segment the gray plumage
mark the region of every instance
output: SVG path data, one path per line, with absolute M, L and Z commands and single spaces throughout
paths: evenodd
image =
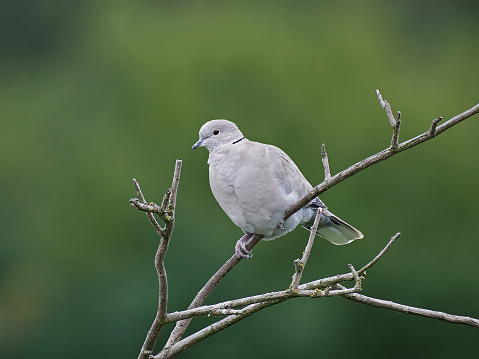
M 191 149 L 203 146 L 209 150 L 209 181 L 214 196 L 221 207 L 229 217 L 246 234 L 238 242 L 234 253 L 239 257 L 249 257 L 249 253 L 244 246 L 253 234 L 262 234 L 265 240 L 271 240 L 290 232 L 299 225 L 309 229 L 312 225 L 319 207 L 323 208 L 318 229 L 316 234 L 338 245 L 346 244 L 363 237 L 362 233 L 331 213 L 320 199 L 316 198 L 289 218 L 283 224 L 282 219 L 286 210 L 295 202 L 306 195 L 313 188 L 287 154 L 277 147 L 247 140 L 234 123 L 226 120 L 212 120 L 202 126 L 199 133 L 199 140 Z

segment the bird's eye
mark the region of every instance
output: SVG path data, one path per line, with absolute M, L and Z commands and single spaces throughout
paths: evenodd
M 213 135 L 217 135 L 221 132 L 220 131 L 216 129 L 216 130 L 213 131 Z

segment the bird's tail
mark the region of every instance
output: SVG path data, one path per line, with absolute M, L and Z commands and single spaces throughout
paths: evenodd
M 357 239 L 360 239 L 364 237 L 362 233 L 358 230 L 330 212 L 327 209 L 323 209 L 316 234 L 329 241 L 337 245 L 342 245 L 347 244 Z M 305 228 L 309 230 L 313 225 L 317 212 L 316 210 L 310 221 L 301 225 Z

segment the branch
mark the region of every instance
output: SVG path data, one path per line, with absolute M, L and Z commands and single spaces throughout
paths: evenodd
M 380 308 L 384 308 L 407 314 L 415 315 L 430 318 L 437 319 L 458 324 L 463 324 L 478 328 L 479 328 L 479 320 L 474 318 L 454 315 L 442 312 L 409 306 L 400 304 L 390 301 L 383 300 L 370 297 L 356 293 L 342 295 L 347 299 L 364 304 Z M 341 285 L 336 283 L 335 287 L 339 289 L 345 288 Z
M 324 278 L 319 286 L 312 284 L 313 282 L 303 284 L 295 291 L 289 289 L 281 291 L 271 292 L 223 302 L 211 305 L 206 305 L 196 308 L 170 313 L 166 315 L 165 323 L 173 322 L 204 315 L 238 315 L 243 314 L 243 310 L 237 310 L 229 313 L 228 310 L 253 304 L 278 300 L 285 300 L 298 297 L 309 297 L 313 298 L 330 297 L 360 291 L 361 278 L 351 265 L 349 264 L 352 276 L 339 276 Z M 331 290 L 332 286 L 338 283 L 351 280 L 352 277 L 356 282 L 354 288 L 343 288 L 340 290 Z
M 274 292 L 248 297 L 207 306 L 203 306 L 199 308 L 190 308 L 185 311 L 172 313 L 167 315 L 165 322 L 178 321 L 177 324 L 183 322 L 189 322 L 195 316 L 208 314 L 215 315 L 227 314 L 228 316 L 183 339 L 179 339 L 170 345 L 165 347 L 155 358 L 171 358 L 200 341 L 218 332 L 223 330 L 241 320 L 258 311 L 292 298 L 305 297 L 315 298 L 330 297 L 355 293 L 361 290 L 361 280 L 358 273 L 351 264 L 349 267 L 352 273 L 346 274 L 338 275 L 307 283 L 299 286 L 297 290 L 289 290 Z M 383 250 L 370 262 L 362 268 L 371 268 L 384 254 L 392 244 L 399 236 L 394 235 Z M 343 281 L 350 281 L 355 279 L 355 284 L 353 288 L 348 288 L 344 287 L 335 290 L 331 287 Z M 241 307 L 247 305 L 241 311 L 227 312 L 233 308 Z
M 146 200 L 142 193 L 139 185 L 135 178 L 133 180 L 137 193 L 141 201 L 140 203 L 137 199 L 130 199 L 131 205 L 146 212 L 146 214 L 157 231 L 161 238 L 155 257 L 155 266 L 157 273 L 159 284 L 159 301 L 156 316 L 144 342 L 138 357 L 138 359 L 148 359 L 152 353 L 157 339 L 163 327 L 167 313 L 168 293 L 168 284 L 164 260 L 174 227 L 176 201 L 182 163 L 181 159 L 176 161 L 171 189 L 167 190 L 163 199 L 161 207 L 153 203 L 146 205 Z M 161 219 L 165 222 L 165 229 L 161 227 L 154 217 L 153 213 L 157 213 Z
M 158 234 L 162 237 L 166 236 L 164 230 L 156 220 L 153 213 L 160 213 L 160 208 L 153 203 L 148 205 L 144 196 L 137 181 L 134 177 L 133 181 L 138 197 L 141 199 L 139 200 L 135 198 L 130 199 L 130 205 L 140 210 L 145 211 L 147 216 L 151 223 L 154 227 Z M 166 198 L 166 193 L 165 196 Z
M 333 290 L 329 287 L 325 291 L 317 290 L 301 290 L 293 291 L 289 290 L 240 299 L 235 301 L 230 301 L 229 304 L 240 306 L 249 303 L 253 303 L 248 305 L 240 311 L 236 311 L 232 314 L 175 343 L 167 352 L 162 350 L 154 359 L 171 358 L 195 344 L 204 339 L 223 330 L 245 318 L 261 310 L 289 299 L 302 297 L 319 298 L 351 294 L 361 290 L 360 285 L 360 280 L 354 268 L 350 265 L 353 275 L 357 280 L 354 288 L 344 288 Z M 215 307 L 214 311 L 218 310 Z
M 284 221 L 316 197 L 330 188 L 336 185 L 344 180 L 373 165 L 383 161 L 396 154 L 413 147 L 435 137 L 455 125 L 479 112 L 479 104 L 478 104 L 468 110 L 450 119 L 446 122 L 436 128 L 432 136 L 430 130 L 405 142 L 398 144 L 397 148 L 392 148 L 390 147 L 367 158 L 358 162 L 333 176 L 329 180 L 325 180 L 320 184 L 315 187 L 305 196 L 289 207 L 284 216 Z
M 297 258 L 294 262 L 295 270 L 290 288 L 292 291 L 296 291 L 298 287 L 303 272 L 312 249 L 317 229 L 319 225 L 320 219 L 322 212 L 322 208 L 318 208 L 318 211 L 315 218 L 313 225 L 310 229 L 310 233 L 307 245 L 303 254 L 302 259 Z M 321 153 L 323 166 L 324 168 L 325 180 L 329 180 L 331 177 L 329 163 L 324 142 L 321 147 Z
M 358 273 L 360 275 L 365 274 L 367 270 L 371 268 L 386 252 L 392 245 L 400 236 L 401 234 L 398 232 L 392 237 L 391 238 L 387 245 L 383 248 L 377 256 L 366 265 L 359 270 Z
M 191 309 L 199 307 L 216 286 L 226 275 L 231 269 L 239 263 L 242 259 L 233 255 L 209 280 L 197 294 L 187 309 Z M 163 350 L 167 352 L 172 345 L 179 341 L 186 330 L 192 318 L 190 318 L 177 322 L 175 327 L 171 333 L 169 338 Z M 263 235 L 254 234 L 246 246 L 249 251 L 263 238 Z
M 175 313 L 168 314 L 166 322 L 175 321 L 200 315 L 228 315 L 224 318 L 179 341 L 166 350 L 162 350 L 154 359 L 173 357 L 202 340 L 225 329 L 234 324 L 259 311 L 287 300 L 303 297 L 320 298 L 337 296 L 341 295 L 348 299 L 365 304 L 399 311 L 404 313 L 439 319 L 451 322 L 470 325 L 479 328 L 479 320 L 474 318 L 457 316 L 435 311 L 412 307 L 365 296 L 358 293 L 361 289 L 361 280 L 359 272 L 371 268 L 386 252 L 399 236 L 397 232 L 375 258 L 357 272 L 352 265 L 348 265 L 352 273 L 331 277 L 301 285 L 296 291 L 288 290 L 263 294 L 229 301 Z M 355 279 L 355 285 L 351 288 L 344 287 L 340 282 Z M 242 310 L 232 309 L 245 306 Z
M 182 340 L 173 345 L 168 351 L 162 350 L 158 355 L 153 357 L 155 359 L 172 358 L 202 340 L 227 328 L 241 320 L 253 314 L 258 311 L 279 303 L 284 300 L 273 300 L 275 301 L 253 304 L 243 309 L 241 315 L 232 315 L 210 325 Z
M 310 255 L 316 234 L 322 212 L 322 208 L 318 208 L 318 209 L 313 225 L 310 230 L 309 239 L 301 260 L 299 258 L 294 261 L 295 269 L 295 273 L 294 273 L 292 282 L 290 286 L 292 291 L 296 291 L 298 288 L 300 280 L 308 259 Z

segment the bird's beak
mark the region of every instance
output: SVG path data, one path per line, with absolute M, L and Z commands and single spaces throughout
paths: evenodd
M 193 150 L 201 146 L 202 146 L 203 140 L 204 139 L 200 139 L 199 141 L 192 146 L 192 150 Z

